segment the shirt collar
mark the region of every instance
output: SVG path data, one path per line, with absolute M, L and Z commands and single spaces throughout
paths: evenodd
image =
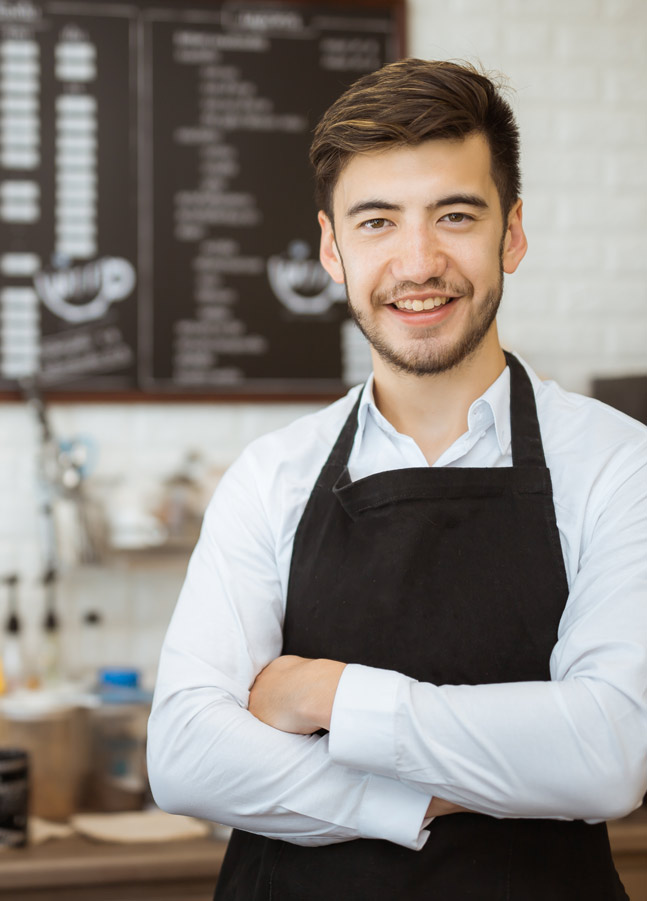
M 510 370 L 507 365 L 502 373 L 486 391 L 470 405 L 468 412 L 468 431 L 479 430 L 484 431 L 494 422 L 498 445 L 502 454 L 506 454 L 509 450 L 511 442 L 510 411 Z M 398 435 L 397 431 L 380 412 L 375 404 L 373 388 L 374 377 L 372 373 L 363 387 L 358 412 L 358 430 L 356 439 L 361 442 L 366 426 L 367 418 L 370 414 L 378 426 L 388 435 Z
M 510 370 L 507 365 L 503 371 L 493 384 L 488 387 L 482 396 L 473 402 L 468 411 L 468 427 L 470 431 L 476 428 L 483 430 L 494 422 L 498 445 L 502 454 L 506 454 L 509 450 L 511 442 L 510 409 Z

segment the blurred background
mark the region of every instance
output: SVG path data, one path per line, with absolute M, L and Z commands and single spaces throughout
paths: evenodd
M 31 813 L 44 822 L 68 825 L 79 814 L 77 837 L 37 843 L 35 831 L 28 851 L 0 854 L 0 897 L 25 897 L 206 897 L 219 862 L 211 827 L 150 858 L 133 842 L 102 846 L 82 843 L 98 827 L 82 815 L 146 810 L 151 805 L 144 764 L 145 725 L 160 647 L 209 498 L 224 470 L 250 440 L 338 397 L 368 373 L 367 348 L 345 314 L 343 298 L 317 265 L 317 226 L 306 159 L 310 130 L 325 107 L 357 76 L 401 55 L 468 60 L 505 74 L 521 128 L 524 216 L 530 251 L 516 275 L 507 278 L 499 322 L 502 340 L 542 374 L 569 389 L 599 396 L 647 422 L 647 4 L 642 0 L 412 0 L 400 3 L 186 3 L 42 3 L 6 0 L 0 8 L 0 747 L 19 746 L 31 752 Z M 647 827 L 617 833 L 618 850 L 647 895 Z M 93 885 L 54 887 L 51 862 L 68 847 L 70 880 L 78 879 L 78 854 L 95 855 Z M 154 879 L 164 858 L 180 885 L 165 895 Z M 154 886 L 136 889 L 125 858 L 131 860 Z

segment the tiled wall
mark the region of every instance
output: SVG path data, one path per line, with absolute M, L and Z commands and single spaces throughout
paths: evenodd
M 56 406 L 49 412 L 53 429 L 59 439 L 90 438 L 97 451 L 94 467 L 84 486 L 92 499 L 98 500 L 117 538 L 122 534 L 124 524 L 143 523 L 147 515 L 159 511 L 168 495 L 164 483 L 181 469 L 187 454 L 194 451 L 201 455 L 201 506 L 205 505 L 223 470 L 251 439 L 315 408 L 307 404 L 237 405 L 193 404 L 118 404 Z M 65 627 L 65 653 L 73 673 L 82 665 L 84 656 L 79 644 L 82 614 L 95 609 L 103 615 L 97 664 L 138 665 L 151 682 L 161 641 L 179 590 L 190 551 L 188 544 L 170 553 L 114 551 L 100 564 L 77 565 L 75 507 L 58 500 L 55 505 L 62 526 L 58 545 L 67 565 L 63 565 L 59 589 L 59 603 Z M 16 571 L 21 579 L 19 599 L 26 630 L 27 651 L 36 669 L 39 652 L 39 628 L 44 602 L 40 581 L 44 566 L 41 505 L 37 484 L 37 429 L 32 411 L 15 404 L 0 406 L 0 576 Z M 5 621 L 6 590 L 0 586 L 0 623 Z
M 502 339 L 545 375 L 554 377 L 573 390 L 587 391 L 591 376 L 646 372 L 647 368 L 647 2 L 637 0 L 409 0 L 409 52 L 419 57 L 466 58 L 507 74 L 516 92 L 511 96 L 522 128 L 525 216 L 530 249 L 517 274 L 508 278 L 500 320 Z M 214 485 L 219 473 L 250 439 L 312 408 L 305 405 L 69 405 L 51 411 L 58 436 L 89 435 L 100 451 L 90 483 L 111 515 L 150 510 L 160 503 L 160 483 L 176 471 L 188 450 L 202 452 L 206 486 Z M 75 653 L 79 614 L 98 607 L 106 618 L 101 662 L 138 663 L 152 677 L 160 641 L 180 584 L 188 552 L 142 562 L 124 554 L 113 567 L 69 568 L 62 590 L 71 659 Z M 21 599 L 25 616 L 33 625 L 41 617 L 42 595 L 37 584 L 42 558 L 35 479 L 36 429 L 31 414 L 20 405 L 0 406 L 0 574 L 16 570 L 23 580 Z M 29 637 L 34 655 L 39 651 L 33 626 Z M 0 595 L 0 616 L 4 617 L 4 591 Z
M 512 98 L 520 122 L 523 149 L 524 219 L 529 242 L 529 252 L 515 275 L 508 278 L 500 318 L 502 340 L 525 356 L 539 370 L 574 390 L 587 391 L 591 376 L 647 371 L 647 4 L 640 0 L 430 0 L 411 0 L 411 54 L 422 57 L 465 58 L 506 73 L 515 92 Z

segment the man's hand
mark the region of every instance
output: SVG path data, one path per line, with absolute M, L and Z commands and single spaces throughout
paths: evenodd
M 302 734 L 311 734 L 321 728 L 329 729 L 334 699 L 340 677 L 346 664 L 326 659 L 310 659 L 286 654 L 274 660 L 259 673 L 250 691 L 249 711 L 260 720 L 281 731 Z M 443 799 L 433 797 L 426 812 L 426 817 L 436 817 L 468 810 Z
M 433 797 L 430 802 L 426 815 L 428 817 L 437 817 L 449 814 L 463 812 L 472 812 L 467 809 L 441 798 Z
M 310 734 L 321 728 L 329 729 L 333 703 L 339 680 L 346 664 L 324 659 L 309 659 L 296 656 L 286 655 L 274 660 L 258 675 L 250 691 L 249 711 L 260 720 L 281 731 L 303 734 Z

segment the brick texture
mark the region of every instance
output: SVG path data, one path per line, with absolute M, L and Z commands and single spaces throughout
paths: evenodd
M 570 389 L 587 392 L 592 376 L 647 372 L 646 299 L 647 269 L 647 5 L 641 0 L 504 0 L 485 2 L 480 5 L 479 18 L 490 17 L 489 29 L 499 40 L 488 39 L 489 55 L 480 54 L 487 68 L 499 69 L 509 77 L 521 129 L 523 150 L 524 216 L 530 249 L 516 274 L 508 279 L 500 320 L 502 339 L 544 374 L 555 378 Z M 472 35 L 460 42 L 461 22 L 465 15 L 458 0 L 410 0 L 410 50 L 413 55 L 431 57 L 471 56 Z

